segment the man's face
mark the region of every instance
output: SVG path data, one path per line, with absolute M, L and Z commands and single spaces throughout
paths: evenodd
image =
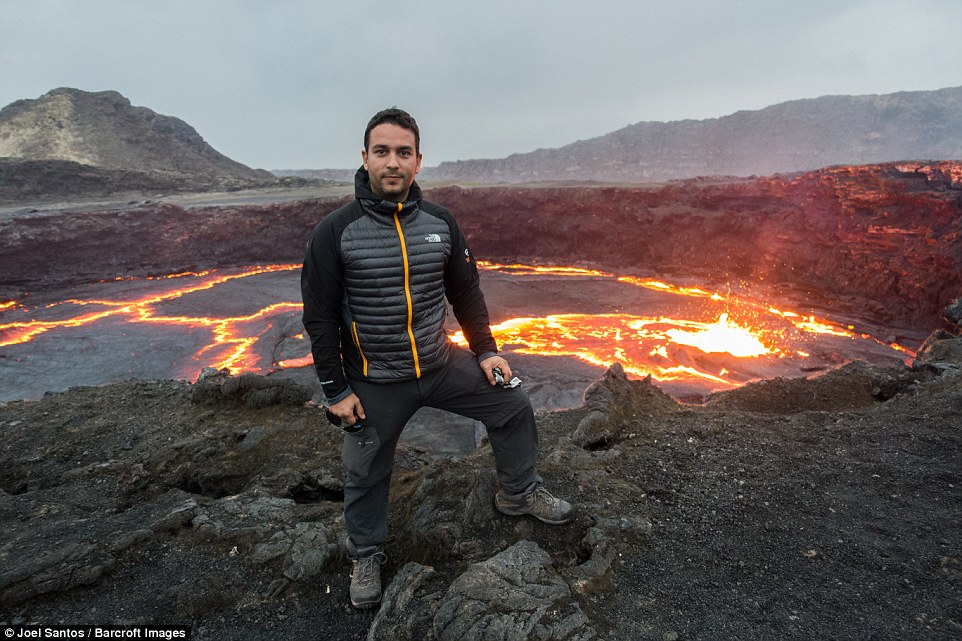
M 414 133 L 395 124 L 383 123 L 374 127 L 369 133 L 368 150 L 362 150 L 362 157 L 365 169 L 369 172 L 371 191 L 383 199 L 402 203 L 407 197 L 415 176 L 419 172 L 422 156 L 416 151 Z

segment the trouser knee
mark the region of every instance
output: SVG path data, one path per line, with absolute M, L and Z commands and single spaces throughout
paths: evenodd
M 536 426 L 533 408 L 527 395 L 519 390 L 509 390 L 516 393 L 512 403 L 504 408 L 497 416 L 484 419 L 483 422 L 488 430 L 495 430 L 503 428 L 514 429 L 519 427 L 536 431 Z

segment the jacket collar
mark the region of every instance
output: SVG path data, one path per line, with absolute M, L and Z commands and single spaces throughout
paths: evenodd
M 355 196 L 365 207 L 377 212 L 392 214 L 399 211 L 398 205 L 395 201 L 384 200 L 377 196 L 371 191 L 368 171 L 362 165 L 355 174 Z M 422 199 L 421 189 L 415 180 L 411 185 L 407 200 L 402 203 L 401 211 L 413 210 Z

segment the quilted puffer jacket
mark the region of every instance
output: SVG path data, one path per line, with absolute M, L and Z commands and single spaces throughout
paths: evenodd
M 414 182 L 405 203 L 381 200 L 370 191 L 368 173 L 361 167 L 355 177 L 355 200 L 329 214 L 316 226 L 309 241 L 301 276 L 304 307 L 303 323 L 310 337 L 315 367 L 328 402 L 334 403 L 351 393 L 350 378 L 384 383 L 414 379 L 447 363 L 452 345 L 445 330 L 446 297 L 449 301 L 471 348 L 480 360 L 498 351 L 489 328 L 489 316 L 480 286 L 476 262 L 452 215 L 444 207 L 422 200 L 420 187 Z

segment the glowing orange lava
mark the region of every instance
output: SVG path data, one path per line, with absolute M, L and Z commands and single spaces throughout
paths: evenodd
M 130 300 L 72 299 L 49 305 L 45 309 L 69 306 L 102 308 L 96 311 L 60 320 L 43 320 L 20 321 L 0 324 L 0 348 L 27 342 L 48 331 L 84 326 L 110 317 L 119 316 L 132 323 L 152 323 L 207 328 L 212 332 L 212 342 L 200 350 L 194 358 L 207 366 L 219 369 L 226 368 L 236 373 L 257 368 L 257 358 L 249 350 L 265 328 L 263 319 L 277 313 L 300 310 L 300 303 L 276 303 L 248 315 L 219 318 L 184 316 L 163 316 L 154 309 L 156 304 L 179 298 L 187 294 L 210 289 L 231 280 L 250 277 L 266 273 L 299 269 L 300 265 L 287 264 L 250 267 L 239 273 L 217 275 L 188 286 Z M 189 272 L 157 277 L 151 279 L 171 279 L 185 277 L 205 277 L 211 273 L 207 271 L 197 273 Z
M 665 381 L 693 377 L 725 384 L 724 380 L 685 366 L 667 364 L 653 367 L 637 365 L 647 359 L 639 358 L 644 348 L 644 334 L 653 335 L 642 327 L 652 320 L 628 315 L 606 315 L 561 314 L 535 318 L 516 318 L 492 326 L 493 335 L 502 347 L 516 353 L 574 357 L 600 367 L 606 367 L 615 362 L 621 362 L 627 372 L 640 376 L 651 374 L 657 379 Z M 462 333 L 458 332 L 451 337 L 454 342 L 466 346 L 467 342 Z M 666 320 L 666 326 L 673 321 Z
M 670 356 L 669 350 L 677 352 L 677 345 L 688 345 L 706 353 L 724 353 L 741 359 L 772 353 L 748 328 L 738 327 L 724 316 L 714 323 L 703 323 L 684 319 L 650 318 L 621 314 L 560 314 L 537 318 L 516 318 L 492 326 L 492 332 L 500 345 L 516 353 L 575 357 L 599 367 L 606 367 L 615 362 L 621 363 L 628 372 L 640 376 L 651 375 L 660 381 L 701 380 L 724 386 L 737 384 L 724 378 L 720 367 L 717 374 L 678 362 Z M 465 337 L 459 332 L 451 336 L 454 342 L 466 345 Z
M 547 274 L 559 276 L 590 276 L 602 278 L 611 278 L 621 282 L 656 291 L 694 298 L 703 298 L 715 301 L 724 301 L 743 312 L 753 311 L 753 313 L 766 312 L 788 321 L 798 329 L 804 332 L 849 337 L 856 337 L 850 326 L 847 330 L 830 321 L 787 311 L 781 311 L 764 303 L 717 292 L 710 292 L 698 287 L 678 286 L 653 279 L 648 279 L 631 276 L 620 276 L 607 272 L 584 268 L 548 266 L 506 265 L 479 261 L 479 265 L 488 270 L 514 274 Z M 862 338 L 875 339 L 867 335 Z
M 694 381 L 716 390 L 739 385 L 752 377 L 753 363 L 774 363 L 781 359 L 807 359 L 818 347 L 810 342 L 820 336 L 867 341 L 907 355 L 912 352 L 899 345 L 882 343 L 869 335 L 815 316 L 782 310 L 770 304 L 694 286 L 685 286 L 586 268 L 566 266 L 515 265 L 478 262 L 482 269 L 516 276 L 608 280 L 686 299 L 704 299 L 696 311 L 697 318 L 650 317 L 621 313 L 587 314 L 562 313 L 509 319 L 491 327 L 497 341 L 506 351 L 547 356 L 570 356 L 602 368 L 619 361 L 629 373 L 639 376 L 651 375 L 659 381 Z M 300 264 L 253 266 L 237 273 L 187 272 L 150 278 L 156 281 L 189 280 L 183 286 L 129 299 L 70 299 L 32 310 L 42 318 L 0 323 L 0 348 L 24 344 L 47 332 L 85 326 L 111 317 L 129 323 L 182 327 L 187 331 L 201 330 L 209 334 L 209 340 L 191 356 L 190 378 L 203 367 L 226 368 L 235 373 L 265 369 L 264 347 L 257 348 L 258 340 L 266 335 L 274 318 L 300 313 L 301 301 L 276 302 L 241 314 L 219 316 L 163 314 L 158 304 L 173 301 L 188 294 L 211 289 L 229 281 L 268 273 L 300 270 Z M 298 367 L 312 365 L 308 341 L 302 333 L 290 337 L 295 356 L 271 356 L 270 367 Z M 31 311 L 14 301 L 0 302 L 0 313 L 16 317 Z M 459 332 L 451 340 L 465 344 Z

